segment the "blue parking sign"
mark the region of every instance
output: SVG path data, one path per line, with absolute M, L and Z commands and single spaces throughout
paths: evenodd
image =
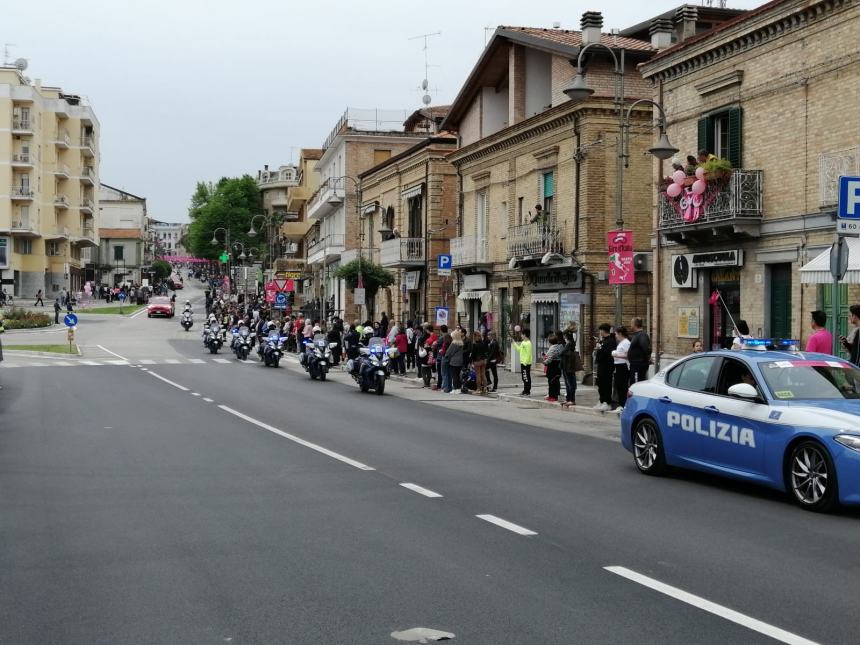
M 839 184 L 837 214 L 837 232 L 848 234 L 860 234 L 860 177 L 841 176 L 839 179 Z
M 452 256 L 449 254 L 439 254 L 437 257 L 437 275 L 450 275 L 452 266 Z

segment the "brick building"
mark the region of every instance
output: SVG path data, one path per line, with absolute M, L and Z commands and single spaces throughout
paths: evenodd
M 687 354 L 695 337 L 704 339 L 706 347 L 725 346 L 731 341 L 731 323 L 722 306 L 709 303 L 712 292 L 720 291 L 734 319 L 746 319 L 753 335 L 808 337 L 810 310 L 829 307 L 830 286 L 801 284 L 799 269 L 828 248 L 835 235 L 835 186 L 838 175 L 860 172 L 860 111 L 852 108 L 860 99 L 860 45 L 856 37 L 860 24 L 860 2 L 845 0 L 776 0 L 660 51 L 639 68 L 665 106 L 671 140 L 686 155 L 705 149 L 732 162 L 733 172 L 709 179 L 701 211 L 694 215 L 658 187 L 654 226 L 656 231 L 654 301 L 659 302 L 654 325 L 655 349 L 668 357 Z M 842 303 L 859 301 L 860 293 L 842 285 Z M 846 310 L 839 321 L 844 331 Z

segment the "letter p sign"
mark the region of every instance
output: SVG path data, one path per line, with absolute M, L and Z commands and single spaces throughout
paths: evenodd
M 860 177 L 847 177 L 843 176 L 839 178 L 839 200 L 838 204 L 837 217 L 841 219 L 860 219 Z

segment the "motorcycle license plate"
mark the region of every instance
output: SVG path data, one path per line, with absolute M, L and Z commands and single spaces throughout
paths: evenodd
M 377 375 L 383 375 L 384 377 L 385 373 L 384 370 L 378 370 L 377 373 Z

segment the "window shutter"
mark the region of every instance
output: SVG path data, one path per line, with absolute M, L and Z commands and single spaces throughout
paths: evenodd
M 712 128 L 710 121 L 711 121 L 707 116 L 698 120 L 698 140 L 696 154 L 697 152 L 704 149 L 713 150 L 708 144 L 709 134 L 711 139 L 713 138 Z
M 553 197 L 554 193 L 554 176 L 552 172 L 543 174 L 543 198 L 549 198 Z
M 728 159 L 734 168 L 742 168 L 742 108 L 733 108 L 728 111 L 729 133 Z

